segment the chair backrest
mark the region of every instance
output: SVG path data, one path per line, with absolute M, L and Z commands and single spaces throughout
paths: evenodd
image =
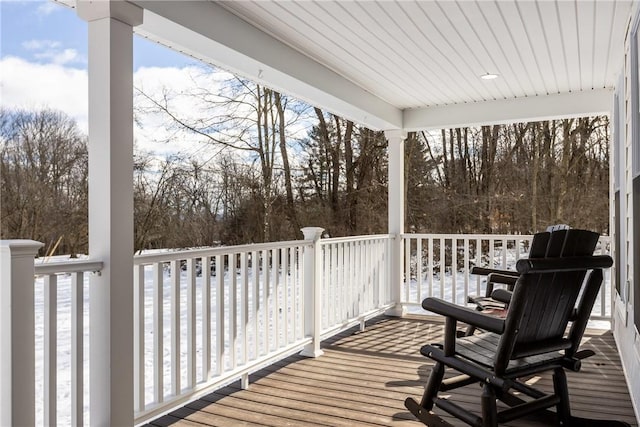
M 600 258 L 591 256 L 598 242 L 599 234 L 589 231 L 573 229 L 564 229 L 551 232 L 537 233 L 534 238 L 536 245 L 545 246 L 544 256 L 534 256 L 522 261 L 541 265 L 548 264 L 555 267 L 548 270 L 538 270 L 534 268 L 532 272 L 521 274 L 515 287 L 508 314 L 505 320 L 505 330 L 498 348 L 495 361 L 496 372 L 506 369 L 509 360 L 556 350 L 576 350 L 584 330 L 585 319 L 580 319 L 581 331 L 576 329 L 566 336 L 565 332 L 579 296 L 581 297 L 577 312 L 587 320 L 602 280 L 602 270 L 585 281 L 585 277 L 590 269 L 601 267 Z M 583 261 L 578 268 L 563 271 L 562 267 L 572 263 L 578 256 Z M 580 294 L 584 283 L 586 289 Z
M 528 258 L 542 258 L 547 255 L 547 251 L 550 235 L 552 233 L 556 231 L 565 230 L 571 229 L 568 225 L 564 224 L 555 224 L 547 227 L 545 232 L 538 233 L 534 234 L 531 244 L 531 247 L 529 253 Z

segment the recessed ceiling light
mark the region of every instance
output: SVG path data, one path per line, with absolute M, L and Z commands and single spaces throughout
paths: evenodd
M 484 80 L 492 80 L 497 78 L 498 76 L 498 74 L 487 73 L 480 76 L 480 78 Z

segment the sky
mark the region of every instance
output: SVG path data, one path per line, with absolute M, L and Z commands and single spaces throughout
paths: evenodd
M 0 105 L 5 108 L 19 108 L 30 109 L 49 108 L 63 111 L 75 119 L 83 132 L 87 132 L 87 97 L 87 48 L 88 42 L 87 23 L 78 17 L 74 9 L 49 1 L 35 1 L 0 0 Z M 179 88 L 188 85 L 194 73 L 201 65 L 194 59 L 138 36 L 134 36 L 134 86 L 144 86 L 146 90 L 158 90 L 167 85 Z M 147 117 L 148 126 L 136 127 L 135 133 L 136 146 L 146 151 L 165 153 L 173 150 L 157 142 L 168 139 L 159 127 L 158 118 Z M 192 147 L 186 151 L 196 150 Z

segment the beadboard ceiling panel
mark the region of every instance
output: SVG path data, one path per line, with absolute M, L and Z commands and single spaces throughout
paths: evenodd
M 128 0 L 144 9 L 144 23 L 135 28 L 136 33 L 202 60 L 238 74 L 374 129 L 420 129 L 466 123 L 496 123 L 502 120 L 517 121 L 541 120 L 546 117 L 574 117 L 578 115 L 607 113 L 612 105 L 612 89 L 623 65 L 624 37 L 637 0 L 241 0 L 178 1 L 156 0 Z M 497 74 L 498 78 L 491 80 L 480 79 L 485 74 Z
M 623 38 L 632 5 L 632 1 L 529 1 L 501 0 L 495 1 L 355 0 L 337 1 L 246 0 L 217 2 L 231 13 L 385 101 L 401 109 L 415 108 L 548 95 L 612 87 L 622 63 Z M 498 79 L 486 81 L 478 78 L 485 73 L 500 74 Z

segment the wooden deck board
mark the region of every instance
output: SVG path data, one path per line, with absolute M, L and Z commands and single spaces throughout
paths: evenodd
M 241 390 L 237 383 L 214 392 L 150 423 L 154 426 L 232 426 L 252 425 L 279 426 L 421 426 L 404 407 L 404 399 L 409 396 L 419 399 L 432 366 L 432 361 L 419 355 L 419 348 L 426 343 L 440 341 L 444 327 L 439 323 L 413 319 L 395 319 L 382 317 L 371 321 L 364 332 L 349 330 L 323 343 L 324 355 L 315 359 L 292 356 L 251 375 L 249 390 Z M 573 415 L 595 418 L 615 418 L 637 426 L 615 345 L 611 332 L 588 330 L 582 348 L 591 348 L 597 356 L 584 360 L 581 373 L 568 372 Z M 476 384 L 455 391 L 456 402 L 479 411 L 480 390 Z M 556 421 L 543 413 L 538 419 L 517 420 L 504 425 L 513 427 L 539 427 L 552 425 Z M 550 375 L 533 376 L 529 381 L 544 390 L 550 390 L 552 386 Z M 458 427 L 464 424 L 438 411 L 445 420 Z

